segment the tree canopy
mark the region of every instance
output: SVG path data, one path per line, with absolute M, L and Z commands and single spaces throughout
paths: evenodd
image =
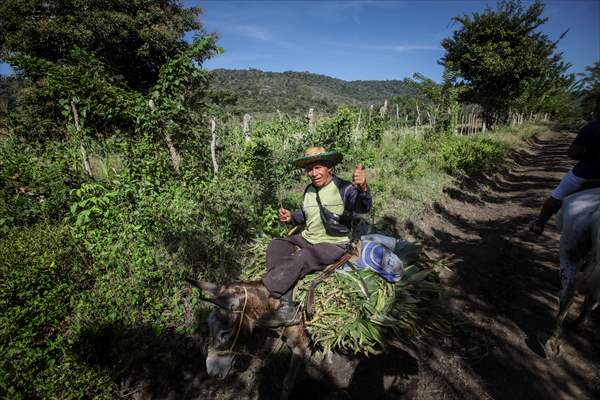
M 52 62 L 61 62 L 68 59 L 73 48 L 80 48 L 93 54 L 99 61 L 113 69 L 116 77 L 121 77 L 129 87 L 139 90 L 147 90 L 157 81 L 160 67 L 168 60 L 187 46 L 183 36 L 188 32 L 203 29 L 198 18 L 200 8 L 183 8 L 179 1 L 170 0 L 6 0 L 0 3 L 0 58 L 4 59 L 11 54 L 20 53 Z
M 580 92 L 582 105 L 582 111 L 586 119 L 593 115 L 596 118 L 600 118 L 600 61 L 593 63 L 593 65 L 586 67 L 585 72 L 582 79 L 580 80 L 581 88 Z
M 454 32 L 452 37 L 444 39 L 441 45 L 447 50 L 440 63 L 448 70 L 456 74 L 458 81 L 467 87 L 465 94 L 467 99 L 481 105 L 487 112 L 506 114 L 510 108 L 517 108 L 521 111 L 547 111 L 540 108 L 553 106 L 552 97 L 572 83 L 572 78 L 563 75 L 569 66 L 562 61 L 562 54 L 556 52 L 557 41 L 551 41 L 548 36 L 536 30 L 548 20 L 542 16 L 545 5 L 538 0 L 526 9 L 518 0 L 499 1 L 496 11 L 488 7 L 483 13 L 477 13 L 455 17 L 454 21 L 462 25 Z M 545 103 L 538 104 L 538 109 L 532 109 L 532 101 L 542 98 L 546 99 Z
M 169 122 L 169 131 L 176 136 L 171 124 L 189 122 L 191 114 L 184 106 L 195 105 L 195 111 L 203 109 L 207 99 L 207 73 L 198 67 L 206 59 L 219 50 L 214 37 L 205 35 L 198 18 L 200 8 L 185 8 L 179 1 L 119 0 L 94 1 L 90 0 L 8 0 L 0 5 L 0 56 L 13 67 L 25 84 L 19 88 L 14 124 L 26 137 L 45 138 L 64 134 L 65 118 L 72 118 L 72 102 L 80 110 L 79 123 L 84 125 L 88 133 L 113 133 L 120 132 L 131 135 L 141 132 L 158 131 L 156 124 L 164 127 L 164 118 Z M 185 34 L 196 30 L 196 36 L 191 43 L 183 39 Z M 148 110 L 148 101 L 152 99 L 155 109 Z

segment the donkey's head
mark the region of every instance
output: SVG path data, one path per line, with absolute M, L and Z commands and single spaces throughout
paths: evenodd
M 189 283 L 201 289 L 203 293 L 201 300 L 208 302 L 217 307 L 209 314 L 208 323 L 210 338 L 206 363 L 208 374 L 219 379 L 225 379 L 233 369 L 235 359 L 254 329 L 259 319 L 272 312 L 277 307 L 276 300 L 270 299 L 267 289 L 259 282 L 235 283 L 224 285 L 217 285 L 212 283 L 195 281 L 188 279 Z M 204 297 L 207 293 L 210 297 Z

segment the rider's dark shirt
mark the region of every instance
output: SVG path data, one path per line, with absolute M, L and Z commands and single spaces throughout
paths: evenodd
M 585 148 L 585 151 L 581 159 L 573 169 L 573 173 L 577 176 L 584 179 L 600 179 L 600 120 L 595 120 L 585 125 L 579 132 L 573 143 L 575 145 L 581 146 Z

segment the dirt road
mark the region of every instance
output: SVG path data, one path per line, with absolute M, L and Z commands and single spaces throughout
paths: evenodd
M 407 232 L 423 239 L 436 257 L 446 259 L 452 271 L 447 278 L 452 290 L 451 306 L 459 319 L 453 331 L 432 348 L 430 359 L 420 369 L 418 383 L 413 398 L 422 399 L 600 399 L 600 312 L 596 310 L 584 331 L 579 333 L 566 331 L 561 356 L 555 360 L 546 359 L 537 337 L 550 332 L 558 304 L 559 279 L 558 272 L 558 234 L 552 220 L 543 236 L 538 238 L 527 231 L 527 224 L 537 213 L 542 202 L 572 164 L 566 157 L 566 151 L 573 135 L 549 132 L 534 139 L 528 149 L 517 154 L 511 167 L 493 176 L 466 181 L 461 188 L 448 190 L 450 200 L 434 206 L 435 212 L 406 227 Z M 569 315 L 574 316 L 582 302 L 579 298 Z

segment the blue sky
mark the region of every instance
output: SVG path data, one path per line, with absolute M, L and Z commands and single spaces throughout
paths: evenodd
M 204 11 L 200 18 L 207 32 L 216 32 L 219 36 L 219 44 L 226 52 L 204 63 L 206 68 L 253 68 L 269 71 L 308 71 L 347 80 L 402 79 L 418 72 L 436 80 L 441 79 L 442 67 L 436 62 L 445 54 L 439 43 L 459 26 L 450 21 L 453 16 L 482 11 L 488 4 L 495 8 L 496 1 L 425 0 L 421 1 L 319 1 L 315 0 L 293 1 L 255 1 L 211 0 L 205 1 L 185 0 L 185 6 L 200 6 Z M 564 52 L 564 59 L 574 65 L 569 72 L 582 72 L 585 67 L 600 59 L 600 0 L 546 0 L 545 16 L 550 19 L 540 30 L 556 41 L 562 32 L 570 30 L 559 44 L 559 51 Z M 6 66 L 0 66 L 0 73 L 6 73 Z
M 208 68 L 255 68 L 268 71 L 307 71 L 331 76 L 346 80 L 399 79 L 412 76 L 415 71 L 437 80 L 441 79 L 442 67 L 436 62 L 445 54 L 439 43 L 459 27 L 450 20 L 454 16 L 485 10 L 486 3 L 495 8 L 496 2 L 472 0 L 402 1 L 210 1 L 185 1 L 186 5 L 200 6 L 204 11 L 202 18 L 206 31 L 219 33 L 219 43 L 225 52 L 204 64 Z M 556 41 L 563 31 L 570 30 L 559 44 L 559 51 L 564 52 L 565 60 L 573 64 L 570 72 L 582 72 L 586 66 L 600 59 L 600 0 L 546 1 L 545 15 L 550 19 L 540 30 Z

